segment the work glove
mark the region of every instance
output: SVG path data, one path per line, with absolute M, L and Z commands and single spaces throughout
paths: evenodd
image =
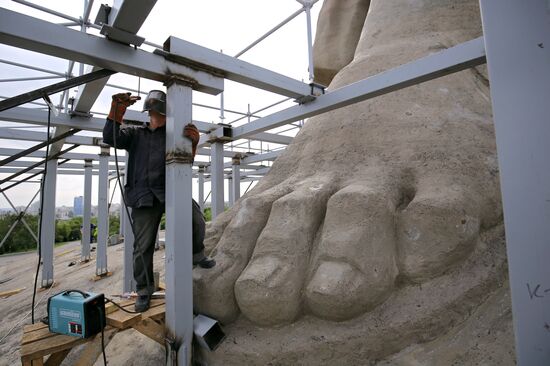
M 112 95 L 112 99 L 111 108 L 109 113 L 108 118 L 120 124 L 122 123 L 124 114 L 128 106 L 133 105 L 136 101 L 142 98 L 138 96 L 132 96 L 130 92 L 125 93 L 120 93 Z
M 185 126 L 184 131 L 184 136 L 188 138 L 192 141 L 192 150 L 193 158 L 194 158 L 196 154 L 196 150 L 200 139 L 200 134 L 198 129 L 194 124 L 190 123 Z

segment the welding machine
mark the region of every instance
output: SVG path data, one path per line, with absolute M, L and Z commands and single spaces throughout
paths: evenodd
M 47 309 L 48 315 L 48 325 L 51 332 L 85 338 L 92 336 L 100 332 L 106 326 L 105 309 L 105 302 L 103 294 L 98 294 L 76 290 L 67 290 L 53 296 L 48 299 Z

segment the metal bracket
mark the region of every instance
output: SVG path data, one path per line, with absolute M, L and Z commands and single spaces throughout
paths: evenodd
M 302 5 L 304 9 L 309 8 L 311 9 L 313 6 L 317 1 L 315 0 L 295 0 Z
M 99 9 L 95 20 L 94 19 L 94 24 L 99 25 L 108 24 L 108 19 L 111 9 L 111 7 L 105 4 L 101 4 Z
M 208 142 L 211 143 L 220 142 L 224 143 L 228 142 L 233 141 L 233 130 L 231 125 L 219 123 L 218 126 L 221 126 L 220 127 L 210 132 Z
M 145 38 L 136 35 L 130 32 L 125 31 L 111 26 L 107 24 L 103 24 L 101 28 L 100 33 L 106 37 L 110 40 L 129 45 L 133 45 L 137 47 L 141 46 L 145 40 Z
M 75 111 L 71 109 L 69 112 L 69 114 L 71 117 L 71 118 L 76 116 L 77 117 L 90 118 L 94 115 L 88 112 L 83 112 Z
M 296 103 L 301 104 L 305 104 L 310 102 L 314 100 L 319 96 L 325 94 L 325 86 L 317 83 L 313 82 L 309 84 L 311 89 L 310 95 L 304 96 L 300 98 L 294 100 Z

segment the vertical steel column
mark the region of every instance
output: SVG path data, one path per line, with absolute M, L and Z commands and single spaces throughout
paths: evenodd
M 109 230 L 109 214 L 108 209 L 109 187 L 109 181 L 108 177 L 109 169 L 109 157 L 110 147 L 101 146 L 101 151 L 99 155 L 99 171 L 98 194 L 98 215 L 97 219 L 98 225 L 97 250 L 96 265 L 96 275 L 103 275 L 107 274 L 107 245 Z
M 123 231 L 124 239 L 124 255 L 123 266 L 124 270 L 123 277 L 123 293 L 131 292 L 136 290 L 136 286 L 133 274 L 133 254 L 134 238 L 132 226 L 130 220 L 132 219 L 127 214 L 123 199 L 121 197 L 121 205 L 124 212 L 124 233 Z M 127 180 L 128 154 L 124 157 L 125 165 L 125 170 L 123 180 L 123 184 L 125 184 Z M 132 209 L 129 206 L 128 210 L 131 216 Z
M 503 1 L 481 0 L 482 19 L 491 87 L 491 93 L 503 203 L 516 347 L 517 365 L 550 365 L 550 267 L 547 262 L 550 257 L 550 171 L 548 164 L 550 150 L 550 2 L 543 0 L 519 1 Z
M 53 259 L 53 254 L 55 239 L 56 198 L 57 163 L 58 163 L 57 159 L 52 159 L 47 162 L 47 172 L 44 183 L 44 193 L 42 197 L 43 201 L 41 240 L 42 270 L 41 287 L 48 287 L 52 285 L 54 276 Z
M 233 183 L 231 187 L 232 191 L 233 201 L 236 202 L 240 197 L 240 168 L 241 156 L 237 155 L 232 158 L 232 183 Z
M 91 220 L 91 206 L 92 184 L 92 160 L 86 158 L 84 166 L 85 170 L 84 179 L 84 194 L 83 217 L 82 231 L 81 246 L 81 261 L 90 261 L 90 238 L 91 234 L 90 230 Z
M 173 77 L 167 84 L 166 159 L 166 222 L 165 245 L 166 293 L 166 336 L 169 349 L 168 356 L 168 364 L 187 365 L 191 365 L 191 348 L 193 333 L 193 302 L 192 279 L 192 163 L 193 159 L 191 141 L 183 136 L 183 127 L 192 121 L 192 89 L 183 81 Z
M 212 220 L 216 218 L 219 214 L 223 213 L 224 209 L 224 170 L 223 147 L 223 142 L 215 142 L 211 144 L 211 188 L 212 196 L 211 200 L 212 214 Z
M 231 207 L 232 207 L 234 203 L 233 190 L 233 181 L 232 176 L 230 176 L 227 178 L 228 186 L 228 206 Z
M 305 3 L 304 8 L 305 8 L 307 27 L 307 31 L 308 53 L 308 61 L 309 79 L 310 83 L 314 81 L 314 72 L 313 49 L 313 44 L 311 14 L 311 9 L 313 4 L 309 3 Z
M 205 170 L 204 166 L 199 166 L 198 177 L 198 202 L 201 209 L 201 212 L 204 212 L 204 170 Z
M 122 192 L 121 195 L 120 199 L 119 218 L 119 235 L 123 237 L 124 236 L 125 224 L 126 219 L 125 218 L 126 212 L 124 206 L 122 195 Z

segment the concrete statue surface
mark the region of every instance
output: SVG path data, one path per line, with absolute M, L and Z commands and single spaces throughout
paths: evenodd
M 194 295 L 196 311 L 220 319 L 229 337 L 216 352 L 201 356 L 210 364 L 336 365 L 401 364 L 514 364 L 514 355 L 495 141 L 486 66 L 474 68 L 311 118 L 260 184 L 212 223 L 206 239 L 218 264 L 213 270 L 194 269 Z M 482 35 L 478 0 L 325 0 L 320 15 L 315 43 L 316 80 L 329 85 L 329 91 Z

